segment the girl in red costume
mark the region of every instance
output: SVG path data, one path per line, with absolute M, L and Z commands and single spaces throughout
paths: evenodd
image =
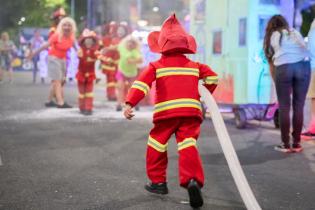
M 162 27 L 161 31 L 152 32 L 148 37 L 148 43 L 151 50 L 162 54 L 161 58 L 155 62 L 151 62 L 146 70 L 144 70 L 133 84 L 128 94 L 125 107 L 124 114 L 127 119 L 131 119 L 134 116 L 132 108 L 148 93 L 153 81 L 156 81 L 156 96 L 153 120 L 154 126 L 149 135 L 146 159 L 147 169 L 147 175 L 151 182 L 145 185 L 145 189 L 151 193 L 164 194 L 168 193 L 166 174 L 167 164 L 168 160 L 167 155 L 167 149 L 168 141 L 171 135 L 175 134 L 178 147 L 179 159 L 179 177 L 180 185 L 188 190 L 191 207 L 197 208 L 203 205 L 203 199 L 201 193 L 201 188 L 204 184 L 204 175 L 201 160 L 197 148 L 197 141 L 200 131 L 200 125 L 202 121 L 202 116 L 200 98 L 198 91 L 198 84 L 199 80 L 203 80 L 205 87 L 212 93 L 215 89 L 217 85 L 218 77 L 207 65 L 192 61 L 183 54 L 191 54 L 196 52 L 196 44 L 194 38 L 190 35 L 186 33 L 176 18 L 174 14 L 165 21 Z
M 94 31 L 90 31 L 86 28 L 83 32 L 79 41 L 80 49 L 78 53 L 79 60 L 79 64 L 78 71 L 76 77 L 78 81 L 79 99 L 79 108 L 81 113 L 85 115 L 91 115 L 93 107 L 93 88 L 94 80 L 96 79 L 94 65 L 98 55 L 98 42 L 96 34 Z

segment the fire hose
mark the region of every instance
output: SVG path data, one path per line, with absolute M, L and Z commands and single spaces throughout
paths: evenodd
M 226 127 L 221 114 L 220 113 L 218 106 L 213 97 L 209 92 L 203 85 L 199 84 L 199 93 L 202 99 L 210 112 L 212 119 L 219 141 L 233 178 L 238 190 L 245 205 L 248 210 L 262 210 L 258 203 L 250 187 L 243 171 L 236 153 L 232 143 Z

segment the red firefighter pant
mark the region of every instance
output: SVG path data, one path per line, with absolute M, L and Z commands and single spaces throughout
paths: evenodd
M 84 82 L 82 81 L 78 81 L 79 99 L 79 109 L 82 110 L 86 110 L 91 111 L 93 108 L 93 97 L 94 99 L 93 88 L 94 82 L 92 79 L 91 81 L 85 80 Z
M 116 79 L 115 74 L 116 76 L 116 71 L 110 70 L 105 70 L 104 68 L 103 72 L 106 76 L 107 80 L 106 89 L 106 93 L 108 100 L 116 100 Z
M 180 117 L 182 118 L 177 118 L 165 120 L 155 123 L 148 139 L 148 143 L 146 160 L 147 166 L 147 174 L 150 180 L 154 183 L 166 182 L 166 172 L 168 160 L 167 153 L 167 148 L 168 140 L 174 132 L 176 138 L 178 149 L 179 158 L 178 162 L 179 166 L 179 179 L 181 187 L 186 187 L 191 179 L 195 179 L 201 187 L 204 183 L 204 176 L 201 159 L 198 152 L 196 142 L 200 132 L 200 125 L 201 123 L 199 119 L 192 117 Z

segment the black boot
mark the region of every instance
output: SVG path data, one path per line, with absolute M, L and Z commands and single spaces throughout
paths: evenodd
M 47 107 L 56 107 L 59 105 L 57 104 L 53 101 L 48 101 L 50 102 L 46 102 L 45 105 Z
M 145 189 L 150 192 L 152 193 L 159 194 L 168 194 L 168 192 L 167 183 L 158 183 L 156 184 L 152 183 L 148 183 L 145 185 Z
M 116 107 L 116 111 L 122 111 L 122 106 L 121 105 L 117 105 Z
M 84 115 L 88 116 L 91 115 L 92 115 L 92 110 L 85 110 Z
M 198 208 L 202 206 L 203 204 L 203 200 L 200 187 L 197 182 L 193 179 L 191 179 L 187 187 L 191 207 L 196 208 Z
M 64 103 L 63 105 L 57 105 L 57 108 L 63 109 L 66 108 L 73 108 L 73 107 L 65 102 Z

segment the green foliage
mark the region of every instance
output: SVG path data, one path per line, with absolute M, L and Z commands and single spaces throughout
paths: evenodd
M 13 31 L 17 31 L 21 27 L 49 27 L 51 22 L 50 20 L 50 16 L 54 10 L 58 6 L 63 6 L 67 9 L 66 0 L 7 0 L 5 1 L 1 1 L 0 14 L 0 31 L 9 30 Z M 25 17 L 25 21 L 20 25 L 18 24 L 21 19 L 21 17 Z
M 301 28 L 301 33 L 304 37 L 307 36 L 308 33 L 310 28 L 311 24 L 315 17 L 315 5 L 311 7 L 305 10 L 304 10 L 301 12 L 302 16 L 302 21 L 303 19 L 302 23 Z

